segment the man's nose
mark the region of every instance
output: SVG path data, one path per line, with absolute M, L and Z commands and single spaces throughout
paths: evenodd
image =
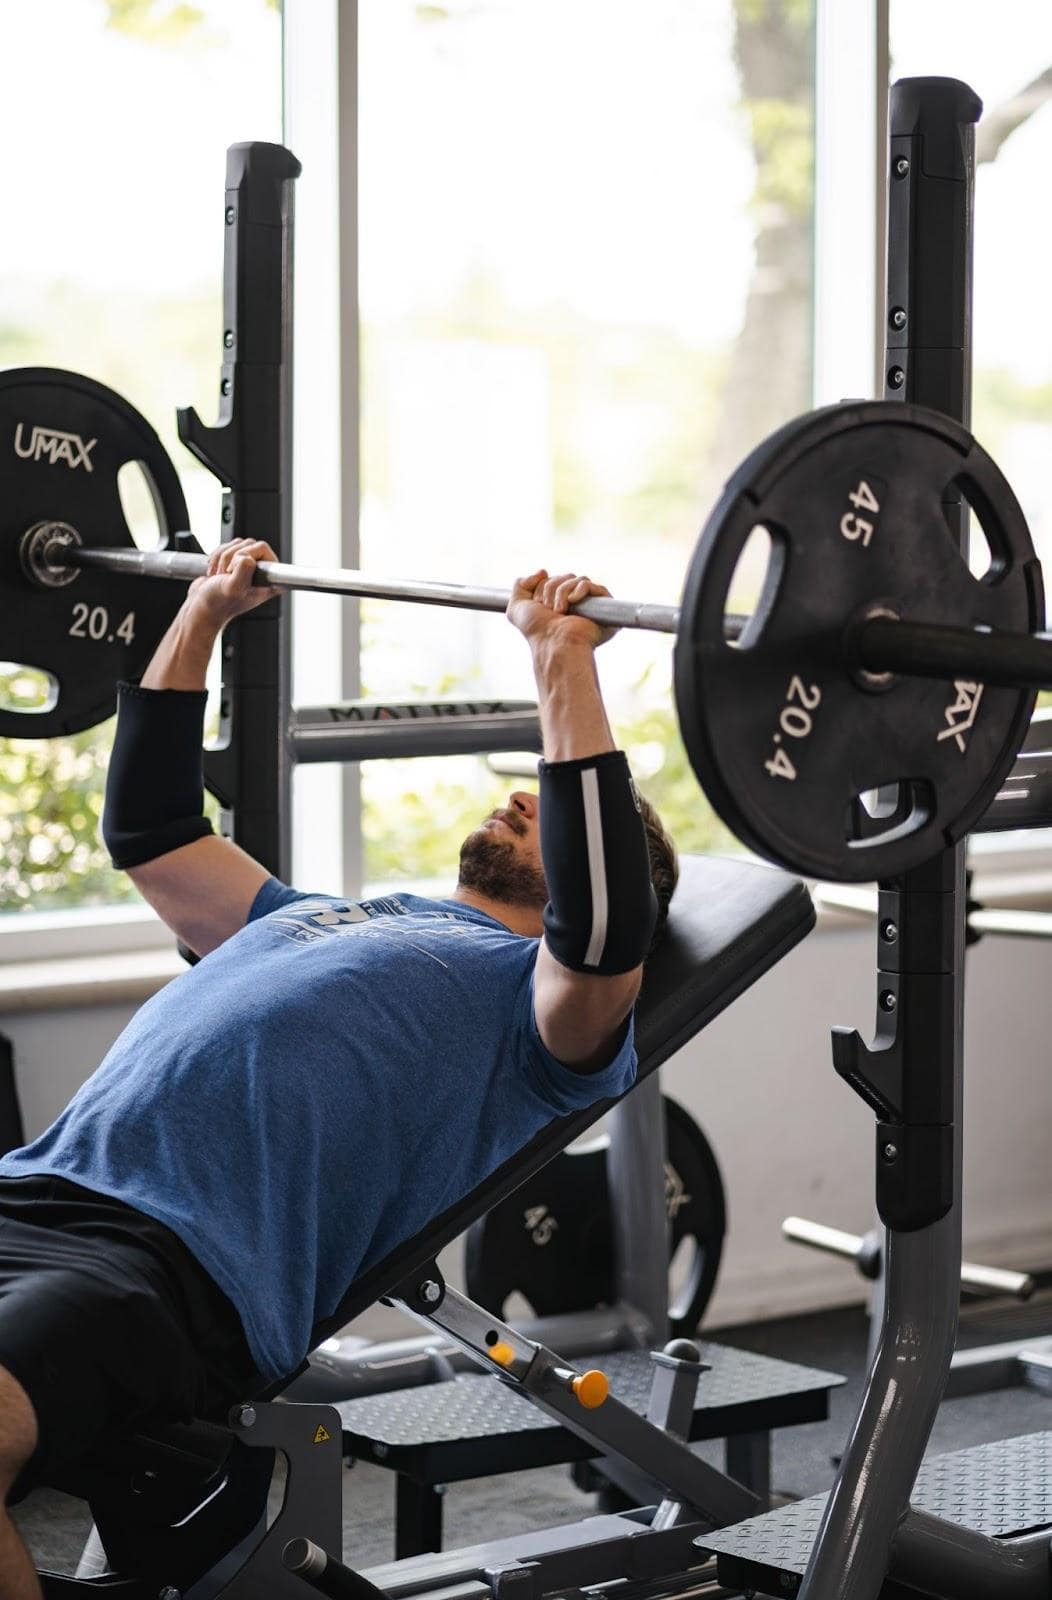
M 535 820 L 537 815 L 537 796 L 528 792 L 516 791 L 510 797 L 510 806 L 529 820 Z

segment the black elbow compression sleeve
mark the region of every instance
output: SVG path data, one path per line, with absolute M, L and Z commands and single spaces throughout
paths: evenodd
M 543 913 L 547 945 L 558 960 L 569 969 L 609 976 L 625 972 L 641 964 L 649 949 L 659 910 L 651 879 L 647 836 L 625 753 L 616 751 L 581 759 L 539 764 L 541 852 L 550 900 Z
M 204 795 L 202 742 L 206 692 L 144 689 L 134 684 L 120 684 L 118 722 L 107 778 L 102 834 L 115 866 L 124 869 L 135 867 L 213 832 L 211 824 L 202 814 Z

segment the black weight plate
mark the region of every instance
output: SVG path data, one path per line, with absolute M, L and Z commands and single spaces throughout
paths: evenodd
M 666 1123 L 666 1206 L 670 1229 L 670 1263 L 675 1264 L 670 1289 L 669 1322 L 670 1337 L 691 1337 L 696 1332 L 715 1287 L 726 1228 L 726 1210 L 722 1179 L 714 1152 L 696 1121 L 676 1102 L 667 1096 L 663 1098 Z
M 89 378 L 57 369 L 34 368 L 0 371 L 0 438 L 4 464 L 0 524 L 0 586 L 6 603 L 0 658 L 49 672 L 57 686 L 53 704 L 39 712 L 0 707 L 0 736 L 22 738 L 67 736 L 100 723 L 115 711 L 117 680 L 140 675 L 186 594 L 183 585 L 85 569 L 66 587 L 40 588 L 25 577 L 19 551 L 27 529 L 42 521 L 67 523 L 86 547 L 134 548 L 118 490 L 118 471 L 127 462 L 139 462 L 153 491 L 164 548 L 188 523 L 187 509 L 176 471 L 153 428 L 122 396 Z
M 608 1138 L 601 1136 L 586 1145 L 562 1152 L 516 1191 L 469 1228 L 465 1241 L 465 1286 L 470 1297 L 497 1315 L 504 1315 L 512 1294 L 521 1293 L 537 1316 L 559 1315 L 612 1304 L 617 1299 L 617 1278 L 607 1172 Z M 670 1335 L 689 1336 L 696 1330 L 715 1285 L 725 1229 L 725 1202 L 719 1167 L 703 1132 L 684 1109 L 666 1096 L 663 1100 L 666 1126 L 665 1196 L 669 1225 L 669 1258 L 676 1268 L 670 1298 Z
M 601 1137 L 584 1146 L 560 1152 L 544 1168 L 470 1226 L 465 1237 L 465 1285 L 468 1295 L 488 1310 L 503 1317 L 509 1299 L 517 1293 L 525 1297 L 534 1315 L 546 1316 L 579 1311 L 610 1303 L 615 1298 L 613 1245 L 606 1168 L 607 1139 Z
M 882 685 L 855 671 L 845 646 L 846 625 L 874 609 L 914 621 L 1030 632 L 1044 625 L 1041 576 L 1023 514 L 997 466 L 962 426 L 928 409 L 891 401 L 828 407 L 791 423 L 759 447 L 733 475 L 705 527 L 688 570 L 675 655 L 675 688 L 681 731 L 695 772 L 716 810 L 745 843 L 790 870 L 830 880 L 858 881 L 895 876 L 961 838 L 991 802 L 1025 733 L 1034 701 L 1033 692 L 899 676 Z M 739 644 L 725 640 L 723 619 L 729 587 L 749 535 L 759 525 L 771 535 L 772 555 L 758 608 Z M 994 560 L 983 579 L 972 576 L 949 528 L 947 506 L 963 493 L 979 518 Z M 860 796 L 897 785 L 904 803 L 882 820 L 863 811 Z

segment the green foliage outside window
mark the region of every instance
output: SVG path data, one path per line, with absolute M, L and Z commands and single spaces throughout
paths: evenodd
M 126 901 L 138 898 L 127 876 L 114 870 L 98 837 L 105 769 L 112 732 L 111 723 L 90 731 L 65 740 L 12 740 L 0 742 L 0 912 L 46 906 L 51 909 Z
M 0 740 L 0 912 L 46 910 L 140 901 L 127 876 L 113 869 L 97 832 L 114 724 L 112 720 L 67 740 Z M 0 324 L 0 366 L 46 366 L 54 364 L 54 348 L 62 346 L 64 366 L 93 376 L 124 394 L 153 423 L 182 472 L 202 472 L 187 457 L 175 434 L 175 402 L 195 395 L 201 372 L 214 372 L 217 312 L 214 296 L 199 291 L 179 299 L 123 295 L 120 306 L 123 327 L 136 337 L 114 345 L 103 336 L 114 315 L 113 297 L 85 286 L 60 282 L 43 287 L 31 321 Z M 0 660 L 0 703 L 24 709 L 34 703 L 37 675 L 11 672 Z M 138 352 L 150 347 L 154 360 L 145 363 Z
M 0 913 L 141 902 L 127 874 L 113 868 L 99 833 L 106 773 L 116 720 L 111 720 L 67 739 L 35 740 L 0 740 Z M 0 703 L 11 694 L 16 675 L 0 673 Z M 205 810 L 217 827 L 218 804 L 208 795 Z

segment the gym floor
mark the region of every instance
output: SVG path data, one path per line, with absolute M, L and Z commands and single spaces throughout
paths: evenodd
M 833 1477 L 832 1456 L 843 1447 L 862 1390 L 867 1328 L 864 1308 L 854 1307 L 745 1327 L 721 1329 L 715 1336 L 719 1342 L 844 1374 L 848 1382 L 832 1395 L 831 1414 L 826 1422 L 782 1430 L 775 1435 L 772 1478 L 776 1494 L 790 1498 L 804 1497 L 830 1487 Z M 445 1545 L 450 1548 L 578 1519 L 589 1513 L 589 1502 L 571 1483 L 567 1467 L 552 1467 L 518 1474 L 512 1484 L 502 1477 L 450 1485 L 445 1502 Z M 928 1451 L 932 1455 L 1018 1434 L 1052 1428 L 1052 1397 L 1027 1389 L 1013 1389 L 946 1402 L 939 1412 Z M 391 1474 L 371 1465 L 357 1465 L 348 1473 L 345 1491 L 344 1558 L 359 1569 L 391 1560 L 393 1552 L 394 1480 Z M 84 1505 L 48 1489 L 29 1497 L 14 1514 L 39 1565 L 61 1572 L 74 1571 L 90 1523 Z M 1052 1333 L 1052 1287 L 1049 1283 L 1023 1308 L 996 1302 L 968 1303 L 962 1307 L 961 1344 L 969 1347 Z M 702 1446 L 704 1454 L 720 1465 L 721 1446 Z

